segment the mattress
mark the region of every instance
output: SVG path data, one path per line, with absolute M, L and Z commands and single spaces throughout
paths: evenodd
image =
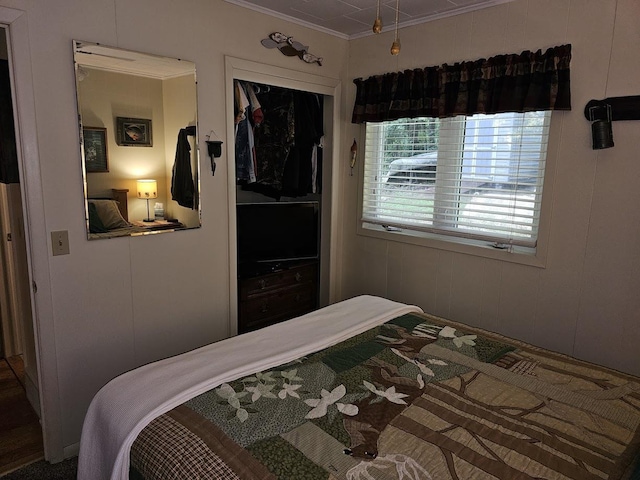
M 349 328 L 322 347 L 317 341 L 313 348 L 266 367 L 220 379 L 143 423 L 127 451 L 130 478 L 275 479 L 552 479 L 629 479 L 640 448 L 640 384 L 637 378 L 580 361 L 485 331 L 463 325 L 374 297 L 362 297 L 352 304 L 334 306 L 330 316 L 338 326 L 365 304 L 376 304 L 376 321 L 358 319 L 359 328 Z M 259 330 L 245 347 L 255 351 L 257 337 L 290 331 L 297 322 L 290 320 L 284 328 Z M 110 478 L 125 478 L 125 469 L 115 470 Z M 298 333 L 292 332 L 293 346 Z

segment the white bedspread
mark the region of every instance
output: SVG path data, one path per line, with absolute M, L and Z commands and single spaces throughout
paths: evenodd
M 324 308 L 303 316 L 250 333 L 226 339 L 183 354 L 146 365 L 117 377 L 101 389 L 92 401 L 84 421 L 79 452 L 78 480 L 127 480 L 129 475 L 129 454 L 131 446 L 141 430 L 155 418 L 190 399 L 225 382 L 279 365 L 335 344 L 405 313 L 422 311 L 419 307 L 411 306 L 372 296 L 359 296 Z

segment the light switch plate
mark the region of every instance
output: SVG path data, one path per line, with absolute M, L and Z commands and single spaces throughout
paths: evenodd
M 52 254 L 55 256 L 60 255 L 66 255 L 70 253 L 68 235 L 68 231 L 51 231 Z

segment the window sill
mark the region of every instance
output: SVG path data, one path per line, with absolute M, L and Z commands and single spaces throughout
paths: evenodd
M 541 268 L 545 268 L 546 263 L 540 247 L 534 248 L 518 247 L 514 246 L 509 249 L 497 249 L 488 242 L 440 235 L 422 232 L 405 230 L 399 231 L 388 231 L 380 226 L 360 222 L 356 231 L 358 235 L 376 238 L 388 241 L 403 243 L 487 258 L 496 260 Z

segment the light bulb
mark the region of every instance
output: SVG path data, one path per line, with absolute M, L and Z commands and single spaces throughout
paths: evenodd
M 373 33 L 378 34 L 382 31 L 382 22 L 380 18 L 378 16 L 374 22 L 372 30 L 373 30 Z
M 393 43 L 391 47 L 390 52 L 393 55 L 397 55 L 399 54 L 401 50 L 401 46 L 399 38 L 396 38 Z
M 396 0 L 395 33 L 395 39 L 391 47 L 390 52 L 394 56 L 400 54 L 401 46 L 398 34 L 399 11 L 399 0 Z
M 380 15 L 380 0 L 378 0 L 377 5 L 376 14 L 376 18 L 373 25 L 372 29 L 374 34 L 379 34 L 382 30 L 382 21 Z

